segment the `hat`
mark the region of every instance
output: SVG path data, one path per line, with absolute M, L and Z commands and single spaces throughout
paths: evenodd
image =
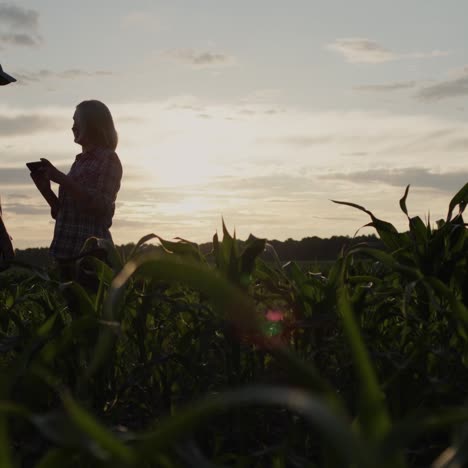
M 0 64 L 0 85 L 6 85 L 13 82 L 14 82 L 18 81 L 13 77 L 4 72 Z

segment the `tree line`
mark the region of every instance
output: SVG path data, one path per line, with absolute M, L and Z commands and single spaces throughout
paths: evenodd
M 329 238 L 321 238 L 316 236 L 306 237 L 300 240 L 295 240 L 290 238 L 284 241 L 274 240 L 267 241 L 275 250 L 279 258 L 283 261 L 295 260 L 300 261 L 319 262 L 335 260 L 344 248 L 361 243 L 365 243 L 372 247 L 381 247 L 381 242 L 374 234 L 354 237 L 344 236 L 333 236 Z M 16 258 L 18 261 L 38 266 L 46 266 L 50 264 L 51 260 L 48 254 L 48 248 L 38 248 L 16 249 Z M 200 244 L 200 250 L 204 253 L 210 252 L 212 248 L 212 242 Z M 119 248 L 129 253 L 134 246 L 133 242 L 119 246 Z M 152 245 L 147 247 L 150 249 L 161 249 L 161 247 Z M 239 240 L 239 247 L 242 248 L 244 241 Z M 267 258 L 269 254 L 266 252 L 263 257 Z

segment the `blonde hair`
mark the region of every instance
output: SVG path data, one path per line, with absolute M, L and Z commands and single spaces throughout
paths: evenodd
M 111 112 L 105 104 L 97 100 L 86 100 L 77 105 L 75 109 L 79 111 L 83 127 L 83 135 L 89 143 L 97 146 L 114 150 L 116 149 L 118 142 L 118 135 L 115 128 Z

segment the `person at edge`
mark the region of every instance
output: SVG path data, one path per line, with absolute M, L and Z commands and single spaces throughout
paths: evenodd
M 9 235 L 7 230 L 4 224 L 2 216 L 2 212 L 1 201 L 0 202 L 0 271 L 1 271 L 9 267 L 9 262 L 13 259 L 15 254 L 11 240 L 11 236 Z
M 15 254 L 11 240 L 11 237 L 8 233 L 3 220 L 2 213 L 1 200 L 0 203 L 0 271 L 1 271 L 9 267 L 10 262 L 14 257 Z M 15 78 L 5 72 L 0 63 L 0 86 L 4 86 L 16 82 Z
M 115 151 L 118 143 L 118 137 L 111 113 L 106 105 L 96 100 L 87 100 L 78 104 L 74 113 L 72 130 L 75 143 L 82 146 L 82 152 L 78 154 L 68 174 L 64 174 L 46 159 L 40 158 L 44 165 L 30 174 L 36 186 L 50 207 L 52 217 L 55 221 L 54 235 L 49 252 L 58 265 L 62 279 L 66 281 L 73 279 L 80 281 L 75 275 L 73 258 L 80 254 L 86 240 L 90 237 L 96 237 L 112 240 L 110 230 L 115 209 L 115 200 L 121 184 L 122 168 L 119 158 Z M 59 185 L 58 197 L 51 188 L 51 181 Z

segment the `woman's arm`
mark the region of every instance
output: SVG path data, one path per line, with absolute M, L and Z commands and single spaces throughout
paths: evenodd
M 59 206 L 58 199 L 54 192 L 52 190 L 50 185 L 50 181 L 41 169 L 36 171 L 32 171 L 30 175 L 36 186 L 42 195 L 49 205 L 51 209 L 51 215 L 54 220 L 57 215 Z
M 118 158 L 114 153 L 114 156 L 109 156 L 102 165 L 97 173 L 90 174 L 89 181 L 86 187 L 80 184 L 54 167 L 49 161 L 44 160 L 46 176 L 51 180 L 62 186 L 66 191 L 70 193 L 79 206 L 85 211 L 96 216 L 103 215 L 114 202 L 117 193 L 120 187 L 120 182 L 122 175 L 122 169 Z
M 90 195 L 84 187 L 76 182 L 71 178 L 63 173 L 57 170 L 57 174 L 51 176 L 50 180 L 54 181 L 61 186 L 68 192 L 72 195 L 72 196 L 79 204 L 86 205 L 92 204 L 92 200 Z
M 47 160 L 41 158 L 45 166 L 37 172 L 43 173 L 48 183 L 48 187 L 43 194 L 44 198 L 49 197 L 52 191 L 50 188 L 50 181 L 56 182 L 72 195 L 72 196 L 81 206 L 89 206 L 92 201 L 90 195 L 83 187 L 83 186 L 74 181 L 73 179 L 57 169 L 54 165 Z

